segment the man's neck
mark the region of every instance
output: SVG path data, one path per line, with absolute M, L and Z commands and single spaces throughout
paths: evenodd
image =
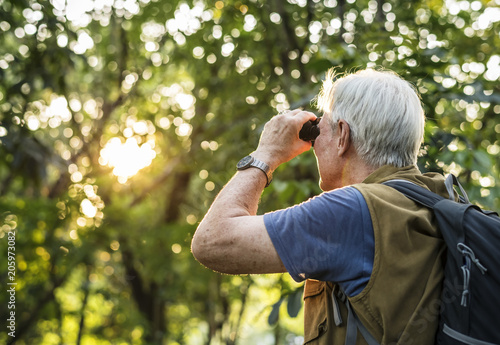
M 365 163 L 356 157 L 354 158 L 346 159 L 342 165 L 339 169 L 338 174 L 329 181 L 330 183 L 326 181 L 320 181 L 320 185 L 323 191 L 328 191 L 363 182 L 367 177 L 377 169 L 370 166 Z
M 346 164 L 343 169 L 341 182 L 343 186 L 351 185 L 363 182 L 368 176 L 374 172 L 377 168 L 372 167 L 359 160 L 359 161 L 354 164 Z

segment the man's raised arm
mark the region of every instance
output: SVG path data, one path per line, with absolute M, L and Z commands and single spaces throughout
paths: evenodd
M 222 190 L 217 197 L 197 229 L 192 242 L 192 252 L 196 259 L 205 266 L 219 272 L 231 274 L 277 273 L 286 271 L 273 245 L 265 227 L 263 217 L 256 215 L 260 196 L 268 181 L 268 177 L 264 171 L 258 168 L 251 168 L 240 170 Z M 308 150 L 311 146 L 310 142 L 299 140 L 298 133 L 303 124 L 308 121 L 317 118 L 314 114 L 299 110 L 295 110 L 282 115 L 276 116 L 267 123 L 261 136 L 258 148 L 250 155 L 255 159 L 268 165 L 269 169 L 273 171 L 281 164 Z

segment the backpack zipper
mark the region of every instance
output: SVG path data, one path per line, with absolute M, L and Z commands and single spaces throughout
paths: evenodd
M 462 306 L 467 308 L 469 291 L 470 277 L 471 263 L 475 264 L 483 275 L 484 275 L 487 270 L 487 268 L 483 266 L 477 258 L 476 258 L 474 253 L 471 248 L 467 246 L 463 243 L 458 243 L 457 246 L 458 250 L 461 252 L 465 259 L 465 264 L 461 268 L 463 276 L 464 285 L 464 289 L 462 294 L 461 305 Z

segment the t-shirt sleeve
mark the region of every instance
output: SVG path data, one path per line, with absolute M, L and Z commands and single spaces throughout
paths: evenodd
M 336 282 L 342 287 L 348 296 L 353 296 L 361 292 L 368 282 L 373 268 L 374 246 L 374 237 L 371 219 L 367 205 L 361 193 L 352 186 L 324 193 L 301 204 L 285 209 L 265 214 L 264 219 L 266 228 L 276 250 L 287 270 L 294 280 L 299 281 L 306 279 L 313 279 Z

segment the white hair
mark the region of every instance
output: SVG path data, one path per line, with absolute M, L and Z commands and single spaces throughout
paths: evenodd
M 418 154 L 423 138 L 425 118 L 420 99 L 414 86 L 400 77 L 395 73 L 390 71 L 378 71 L 370 69 L 363 70 L 337 78 L 335 72 L 332 68 L 328 73 L 318 97 L 318 105 L 335 129 L 339 119 L 343 119 L 349 124 L 352 141 L 357 153 L 366 163 L 375 168 L 385 165 L 400 167 L 416 164 Z

